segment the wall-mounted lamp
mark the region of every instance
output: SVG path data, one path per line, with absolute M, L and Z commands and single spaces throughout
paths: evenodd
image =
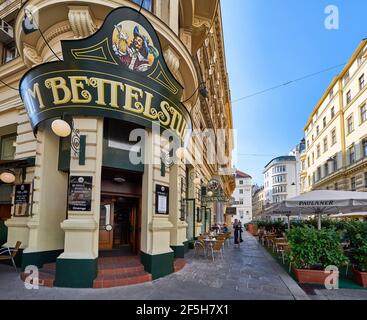
M 176 152 L 176 157 L 181 160 L 184 160 L 186 157 L 187 152 L 185 148 L 181 147 L 177 149 Z
M 207 194 L 208 197 L 212 197 L 213 195 L 213 191 L 208 191 Z
M 192 181 L 194 185 L 199 185 L 201 184 L 201 180 L 200 178 L 194 170 L 190 173 L 190 175 L 189 176 L 191 181 Z
M 74 123 L 72 117 L 64 113 L 61 119 L 57 119 L 52 122 L 51 127 L 52 131 L 58 136 L 62 138 L 66 138 L 72 134 L 71 143 L 71 147 L 76 157 L 79 156 L 79 165 L 85 165 L 85 157 L 86 139 L 86 135 L 80 135 L 80 131 L 74 127 Z
M 10 170 L 6 170 L 0 174 L 0 180 L 5 183 L 7 184 L 11 184 L 15 182 L 16 178 L 15 174 L 14 172 Z
M 68 137 L 71 133 L 72 130 L 71 127 L 65 120 L 61 119 L 57 119 L 52 122 L 51 127 L 54 133 L 58 136 L 63 138 Z

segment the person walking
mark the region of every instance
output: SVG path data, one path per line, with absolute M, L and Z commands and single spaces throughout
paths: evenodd
M 243 231 L 242 223 L 240 219 L 238 223 L 239 224 L 240 230 L 240 241 L 238 242 L 242 243 L 243 241 L 242 235 Z
M 236 219 L 235 219 L 233 224 L 234 236 L 234 242 L 235 248 L 240 248 L 241 229 L 241 226 L 238 220 Z

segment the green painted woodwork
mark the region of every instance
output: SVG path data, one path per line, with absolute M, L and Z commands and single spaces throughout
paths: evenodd
M 151 255 L 141 252 L 141 261 L 144 266 L 146 272 L 151 272 L 153 280 L 163 277 L 174 272 L 174 253 L 172 252 L 156 255 Z
M 79 288 L 92 288 L 94 279 L 97 277 L 98 269 L 98 259 L 66 259 L 58 258 L 56 262 L 56 272 L 54 285 L 58 287 Z

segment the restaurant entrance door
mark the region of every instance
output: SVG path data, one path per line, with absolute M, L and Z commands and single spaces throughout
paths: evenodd
M 107 254 L 105 251 L 112 251 L 117 255 L 134 255 L 140 253 L 142 210 L 141 199 L 142 173 L 108 168 L 102 168 L 101 199 L 100 221 L 99 228 L 99 250 Z

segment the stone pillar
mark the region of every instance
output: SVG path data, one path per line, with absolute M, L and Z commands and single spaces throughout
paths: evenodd
M 143 178 L 142 191 L 142 211 L 141 254 L 141 261 L 144 266 L 146 271 L 152 274 L 153 279 L 157 279 L 173 272 L 174 268 L 173 263 L 174 259 L 174 255 L 173 251 L 170 247 L 170 231 L 173 226 L 169 219 L 169 215 L 157 215 L 155 211 L 155 187 L 157 183 L 168 187 L 169 183 L 168 179 L 160 176 L 160 153 L 154 152 L 155 148 L 160 147 L 159 138 L 159 133 L 146 132 L 144 151 L 145 166 Z
M 79 130 L 81 135 L 86 135 L 86 158 L 85 165 L 79 165 L 79 160 L 71 150 L 70 172 L 70 176 L 91 176 L 93 180 L 92 183 L 92 200 L 90 212 L 80 212 L 68 211 L 68 218 L 60 224 L 65 233 L 65 238 L 64 253 L 57 258 L 55 285 L 61 287 L 93 287 L 93 281 L 97 275 L 97 267 L 99 232 L 100 198 L 101 182 L 101 173 L 103 153 L 103 118 L 85 118 L 74 118 L 74 127 Z
M 188 226 L 186 221 L 180 221 L 181 215 L 181 201 L 184 200 L 184 194 L 183 196 L 182 191 L 181 179 L 184 179 L 185 173 L 185 166 L 182 164 L 176 164 L 171 167 L 170 172 L 170 199 L 169 203 L 170 221 L 172 223 L 173 227 L 170 234 L 170 244 L 172 249 L 174 250 L 175 258 L 184 258 L 185 245 L 187 241 L 186 234 L 186 230 Z
M 170 0 L 169 9 L 169 24 L 170 28 L 174 31 L 177 36 L 179 35 L 179 10 L 180 12 L 179 4 L 179 0 Z
M 28 157 L 34 157 L 37 150 L 37 143 L 32 131 L 26 110 L 22 105 L 17 106 L 18 113 L 17 122 L 17 137 L 16 146 L 15 159 L 20 159 Z M 21 249 L 28 247 L 29 233 L 28 222 L 31 217 L 14 217 L 14 205 L 12 208 L 12 218 L 7 220 L 5 224 L 8 228 L 8 234 L 6 246 L 10 247 L 14 247 L 17 241 L 22 241 Z M 30 167 L 27 171 L 25 183 L 31 183 L 34 176 L 34 167 L 30 172 Z M 20 177 L 17 177 L 16 183 L 21 183 Z M 14 196 L 11 202 L 14 203 Z
M 29 229 L 29 234 L 28 247 L 24 250 L 22 260 L 22 266 L 23 270 L 27 265 L 35 265 L 41 268 L 44 263 L 54 262 L 57 256 L 63 251 L 64 245 L 64 234 L 59 224 L 66 218 L 67 186 L 68 177 L 67 173 L 58 171 L 59 151 L 59 143 L 60 139 L 51 131 L 51 122 L 46 122 L 44 128 L 39 130 L 37 134 L 37 148 L 34 178 L 32 216 L 27 225 Z

